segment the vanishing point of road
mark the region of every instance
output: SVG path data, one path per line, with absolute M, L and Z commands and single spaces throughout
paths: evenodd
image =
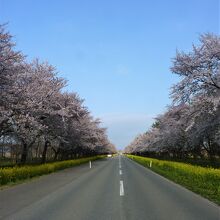
M 122 156 L 94 161 L 90 170 L 88 163 L 80 166 L 71 168 L 55 173 L 37 178 L 22 184 L 0 190 L 0 219 L 15 220 L 220 220 L 220 210 L 219 206 L 160 176 L 127 158 Z

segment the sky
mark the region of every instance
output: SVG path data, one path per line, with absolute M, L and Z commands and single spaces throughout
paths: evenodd
M 107 127 L 110 140 L 118 149 L 122 149 L 126 146 L 139 134 L 148 130 L 157 115 L 163 113 L 171 102 L 169 97 L 170 87 L 180 79 L 175 75 L 171 73 L 170 68 L 177 49 L 181 51 L 190 52 L 193 43 L 198 44 L 199 35 L 206 32 L 219 34 L 220 25 L 219 16 L 220 7 L 218 0 L 92 0 L 0 0 L 0 23 L 8 23 L 8 29 L 14 37 L 17 49 L 23 51 L 29 61 L 36 57 L 43 61 L 46 60 L 57 68 L 59 75 L 67 79 L 68 83 L 66 90 L 76 92 L 84 99 L 84 103 L 89 109 L 94 117 L 102 119 L 102 126 Z

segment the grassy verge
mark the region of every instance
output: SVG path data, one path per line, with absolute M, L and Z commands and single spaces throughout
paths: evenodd
M 79 159 L 63 161 L 50 163 L 39 165 L 32 166 L 28 165 L 20 167 L 4 168 L 0 168 L 0 186 L 5 185 L 9 185 L 16 182 L 21 182 L 24 180 L 32 178 L 38 176 L 51 173 L 56 171 L 75 166 L 91 161 L 93 161 L 102 158 L 106 156 L 96 156 L 92 157 L 84 158 Z
M 162 156 L 160 157 L 152 155 L 153 156 L 144 155 L 140 155 L 144 157 L 152 158 L 160 160 L 164 160 L 174 162 L 179 162 L 183 163 L 188 164 L 199 166 L 205 167 L 208 168 L 214 168 L 219 169 L 220 167 L 220 158 L 211 159 L 213 160 L 206 158 L 178 158 L 166 156 Z
M 178 162 L 174 162 L 143 157 L 130 155 L 126 155 L 131 159 L 139 163 L 144 166 L 149 168 L 159 174 L 185 187 L 194 192 L 199 194 L 208 199 L 220 205 L 220 169 L 208 168 L 201 167 Z M 150 167 L 151 160 L 153 165 Z

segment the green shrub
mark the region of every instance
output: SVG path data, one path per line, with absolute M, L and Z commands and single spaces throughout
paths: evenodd
M 220 204 L 220 169 L 208 168 L 201 167 L 178 162 L 167 161 L 131 155 L 126 155 L 130 158 L 146 167 L 147 167 L 161 175 L 177 183 L 182 185 L 191 190 L 219 204 Z M 150 167 L 150 161 L 152 161 L 152 167 Z
M 92 161 L 103 158 L 105 156 L 96 156 L 92 157 L 78 159 L 49 163 L 40 165 L 30 166 L 15 167 L 17 166 L 10 168 L 0 168 L 0 185 L 4 185 L 8 183 L 15 182 L 19 180 L 23 180 L 37 176 L 47 174 L 63 169 L 79 165 L 87 162 Z

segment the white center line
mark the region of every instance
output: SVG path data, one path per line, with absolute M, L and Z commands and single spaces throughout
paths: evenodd
M 123 181 L 120 181 L 120 196 L 124 196 L 124 190 Z
M 119 175 L 122 175 L 122 170 L 119 170 Z
M 119 156 L 119 169 L 121 169 L 121 156 Z

